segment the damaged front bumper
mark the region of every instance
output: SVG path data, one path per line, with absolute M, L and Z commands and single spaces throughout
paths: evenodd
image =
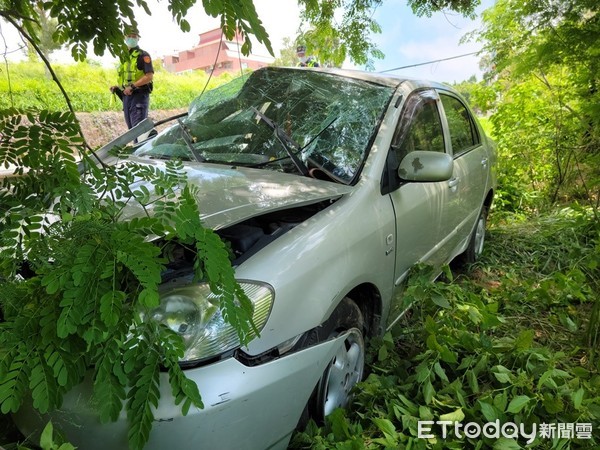
M 311 394 L 327 365 L 345 339 L 345 334 L 336 338 L 257 366 L 247 367 L 233 357 L 207 366 L 186 370 L 186 376 L 197 383 L 205 406 L 203 409 L 191 408 L 187 416 L 182 416 L 180 407 L 175 405 L 166 374 L 161 374 L 161 394 L 159 406 L 154 412 L 155 419 L 148 443 L 144 448 L 151 450 L 202 448 L 214 450 L 240 450 L 285 449 Z M 14 416 L 15 422 L 25 436 L 36 441 L 48 420 L 52 420 L 54 427 L 64 432 L 68 441 L 79 448 L 87 450 L 124 450 L 128 448 L 127 438 L 128 424 L 124 410 L 116 422 L 101 424 L 90 400 L 92 389 L 91 382 L 86 381 L 67 394 L 62 407 L 50 414 L 42 416 L 29 405 L 24 405 Z

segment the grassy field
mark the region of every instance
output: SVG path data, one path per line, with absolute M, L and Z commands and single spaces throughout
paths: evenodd
M 61 111 L 66 109 L 66 102 L 57 85 L 46 72 L 42 63 L 33 62 L 9 63 L 0 74 L 0 91 L 9 94 L 0 96 L 0 109 L 12 107 L 48 109 Z M 107 111 L 119 111 L 121 107 L 118 98 L 109 92 L 109 87 L 116 84 L 116 69 L 109 69 L 96 65 L 85 63 L 56 65 L 54 69 L 69 97 L 74 110 L 78 112 Z M 160 110 L 178 109 L 186 106 L 203 91 L 212 89 L 239 76 L 226 73 L 216 77 L 210 77 L 206 73 L 199 71 L 176 75 L 168 72 L 157 66 L 154 78 L 154 89 L 152 95 L 152 108 Z

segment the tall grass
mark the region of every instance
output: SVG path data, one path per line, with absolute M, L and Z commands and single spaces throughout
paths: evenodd
M 12 107 L 21 108 L 34 108 L 54 110 L 65 110 L 67 106 L 64 98 L 57 85 L 52 79 L 41 62 L 10 63 L 0 73 L 0 92 L 7 93 L 0 96 L 0 109 Z M 120 101 L 109 92 L 109 87 L 116 84 L 116 68 L 107 68 L 91 63 L 83 63 L 52 66 L 67 93 L 76 112 L 117 111 L 121 109 Z M 153 109 L 174 109 L 186 107 L 205 89 L 211 89 L 235 78 L 236 74 L 224 74 L 209 79 L 209 75 L 201 71 L 196 71 L 179 75 L 169 73 L 156 64 L 152 97 Z

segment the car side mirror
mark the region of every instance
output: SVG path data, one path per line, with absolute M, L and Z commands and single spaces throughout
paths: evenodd
M 401 161 L 398 170 L 398 175 L 403 181 L 432 182 L 447 181 L 452 177 L 453 171 L 453 158 L 449 155 L 445 153 L 419 150 L 408 153 Z

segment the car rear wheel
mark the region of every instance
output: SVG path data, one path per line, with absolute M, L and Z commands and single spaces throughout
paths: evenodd
M 487 207 L 483 206 L 469 241 L 468 246 L 461 258 L 463 263 L 471 264 L 477 261 L 481 255 L 483 251 L 485 240 L 487 217 Z
M 331 337 L 338 337 L 345 334 L 345 339 L 340 344 L 335 355 L 326 368 L 315 390 L 309 406 L 309 413 L 311 417 L 320 423 L 337 408 L 344 408 L 348 406 L 352 398 L 352 390 L 362 378 L 364 372 L 365 356 L 365 345 L 363 335 L 364 320 L 360 309 L 355 302 L 345 297 L 334 313 L 333 320 L 337 322 Z

